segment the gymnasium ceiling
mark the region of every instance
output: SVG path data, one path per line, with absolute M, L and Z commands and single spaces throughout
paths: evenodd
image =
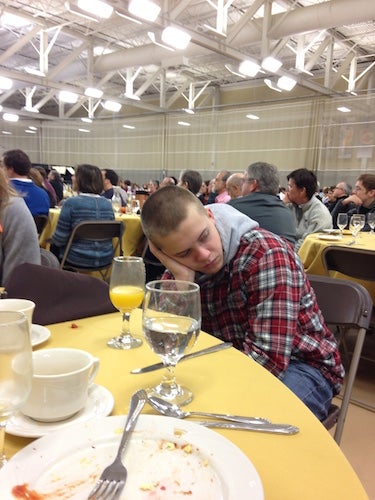
M 16 113 L 23 117 L 51 120 L 63 120 L 82 117 L 97 119 L 114 115 L 101 106 L 106 99 L 123 104 L 119 116 L 166 112 L 184 108 L 196 111 L 220 104 L 220 96 L 223 92 L 264 86 L 267 78 L 274 84 L 280 76 L 289 76 L 297 81 L 296 87 L 285 95 L 292 96 L 297 89 L 302 89 L 310 95 L 341 96 L 348 92 L 355 94 L 375 92 L 375 0 L 252 0 L 152 0 L 162 8 L 155 22 L 141 20 L 128 12 L 129 2 L 125 0 L 106 0 L 113 8 L 112 16 L 105 20 L 94 20 L 75 13 L 77 0 L 9 0 L 0 2 L 0 76 L 13 79 L 13 88 L 1 92 L 0 101 L 4 111 Z M 161 41 L 161 31 L 168 25 L 183 29 L 192 37 L 186 50 L 169 50 Z M 282 62 L 281 68 L 274 74 L 261 69 L 255 77 L 240 75 L 239 64 L 246 59 L 260 64 L 270 54 Z M 60 103 L 58 95 L 61 89 L 78 94 L 78 102 L 74 104 Z M 85 97 L 86 87 L 100 88 L 104 93 L 101 98 Z M 26 20 L 24 26 L 16 27 L 3 14 L 14 14 Z

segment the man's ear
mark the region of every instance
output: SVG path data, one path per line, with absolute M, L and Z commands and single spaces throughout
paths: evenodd
M 206 207 L 208 208 L 205 208 L 209 219 L 211 219 L 214 224 L 216 225 L 216 223 L 214 215 L 210 208 Z

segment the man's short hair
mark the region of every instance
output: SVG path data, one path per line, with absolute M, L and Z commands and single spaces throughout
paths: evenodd
M 104 177 L 110 181 L 113 186 L 117 186 L 118 185 L 119 177 L 117 173 L 112 169 L 103 169 L 104 175 Z
M 292 179 L 295 183 L 298 188 L 305 188 L 307 197 L 310 199 L 313 197 L 317 190 L 317 178 L 314 172 L 305 168 L 302 168 L 292 171 L 287 177 L 288 180 Z
M 256 162 L 248 166 L 247 173 L 248 179 L 255 179 L 257 182 L 259 192 L 267 194 L 272 194 L 276 195 L 279 191 L 280 181 L 279 177 L 278 170 L 274 165 L 264 162 Z
M 375 189 L 375 175 L 373 174 L 362 174 L 358 177 L 357 181 L 360 181 L 363 185 L 367 191 Z
M 7 168 L 13 168 L 15 173 L 21 176 L 27 176 L 32 166 L 29 158 L 27 154 L 23 151 L 19 149 L 9 150 L 4 152 L 2 156 L 4 163 Z
M 141 214 L 141 223 L 145 236 L 152 241 L 156 239 L 167 235 L 174 231 L 177 231 L 180 224 L 186 219 L 190 207 L 194 206 L 198 213 L 207 216 L 207 212 L 198 197 L 188 190 L 178 186 L 167 186 L 152 194 L 146 201 L 143 206 Z
M 197 194 L 199 191 L 201 187 L 202 183 L 202 178 L 201 174 L 197 171 L 193 170 L 183 170 L 180 176 L 180 179 L 182 183 L 186 183 L 188 187 L 188 190 L 195 194 Z

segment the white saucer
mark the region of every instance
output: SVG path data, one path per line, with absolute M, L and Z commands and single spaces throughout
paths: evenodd
M 342 239 L 342 237 L 341 235 L 331 234 L 320 234 L 319 233 L 318 238 L 322 240 L 333 241 L 338 241 Z
M 51 333 L 49 329 L 41 325 L 36 324 L 32 324 L 31 327 L 31 343 L 33 347 L 38 345 L 44 342 L 50 337 Z
M 87 402 L 84 408 L 76 414 L 68 419 L 57 422 L 38 422 L 18 412 L 9 420 L 6 426 L 6 433 L 18 436 L 35 438 L 43 436 L 52 432 L 69 426 L 74 423 L 87 421 L 93 418 L 108 416 L 112 411 L 114 403 L 114 399 L 109 390 L 102 386 L 93 384 L 89 389 Z

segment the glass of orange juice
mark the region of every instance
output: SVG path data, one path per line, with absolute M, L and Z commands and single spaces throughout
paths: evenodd
M 130 331 L 130 317 L 132 310 L 140 306 L 143 300 L 145 291 L 145 266 L 142 258 L 129 256 L 114 257 L 111 273 L 109 292 L 110 299 L 112 303 L 122 314 L 122 332 L 107 342 L 107 346 L 117 349 L 130 349 L 138 347 L 142 344 L 142 339 L 132 335 Z

